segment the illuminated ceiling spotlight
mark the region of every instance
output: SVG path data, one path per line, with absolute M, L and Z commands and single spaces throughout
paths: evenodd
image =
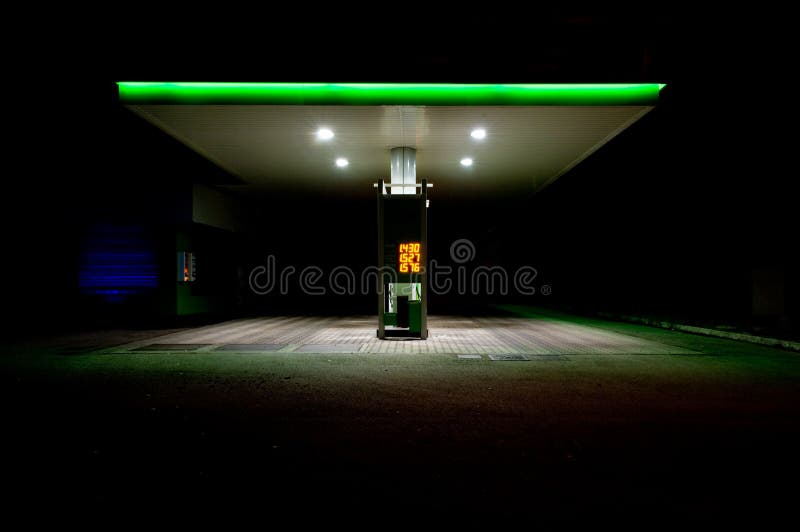
M 332 130 L 327 128 L 321 128 L 317 131 L 316 135 L 319 140 L 326 141 L 331 139 L 335 136 Z
M 465 167 L 469 167 L 473 165 L 473 159 L 468 157 L 461 159 L 460 164 Z
M 335 163 L 337 167 L 342 168 L 346 167 L 349 165 L 349 161 L 345 158 L 340 157 L 336 159 Z
M 471 133 L 471 137 L 477 140 L 481 140 L 485 138 L 486 136 L 486 130 L 481 128 L 476 128 L 478 129 L 474 129 Z

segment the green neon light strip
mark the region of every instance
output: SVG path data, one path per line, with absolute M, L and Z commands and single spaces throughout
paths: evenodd
M 224 83 L 202 82 L 118 82 L 120 101 L 126 104 L 251 104 L 274 105 L 452 105 L 461 106 L 476 105 L 499 106 L 592 105 L 654 105 L 658 100 L 659 91 L 665 85 L 656 83 L 648 84 L 397 84 L 375 83 Z

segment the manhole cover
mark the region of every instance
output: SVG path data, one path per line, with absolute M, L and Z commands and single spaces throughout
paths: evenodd
M 228 344 L 216 348 L 215 351 L 226 351 L 249 352 L 271 352 L 278 351 L 286 345 L 284 344 Z
M 478 354 L 461 354 L 457 355 L 458 359 L 482 359 L 482 355 Z
M 360 348 L 360 344 L 308 344 L 300 347 L 296 352 L 313 353 L 352 353 L 357 352 Z
M 133 349 L 133 351 L 193 351 L 213 344 L 151 344 Z
M 529 361 L 529 358 L 523 355 L 519 354 L 493 354 L 488 357 L 493 361 Z

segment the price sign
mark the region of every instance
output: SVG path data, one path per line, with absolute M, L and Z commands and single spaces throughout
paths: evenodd
M 399 266 L 399 273 L 416 273 L 420 272 L 421 256 L 421 247 L 419 242 L 408 242 L 406 243 L 400 243 L 398 248 Z

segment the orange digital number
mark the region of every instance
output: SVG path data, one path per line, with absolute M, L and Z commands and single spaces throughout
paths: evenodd
M 398 244 L 398 251 L 399 273 L 407 273 L 412 272 L 417 273 L 421 271 L 421 243 L 417 242 L 408 242 Z

